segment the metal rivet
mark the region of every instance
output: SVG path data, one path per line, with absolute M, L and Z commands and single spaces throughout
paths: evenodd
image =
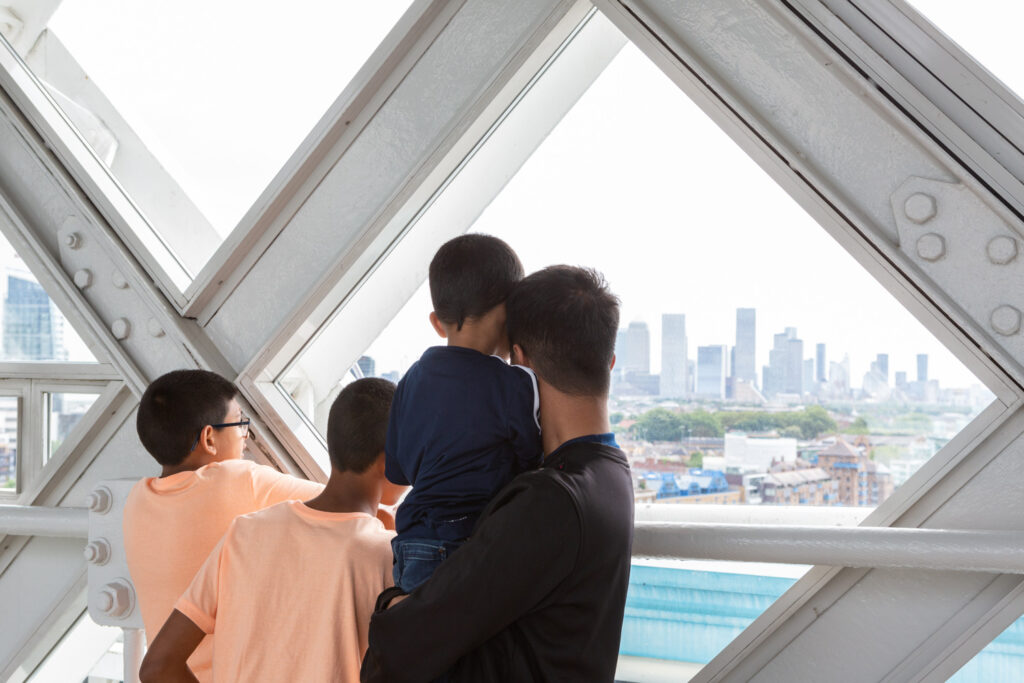
M 131 330 L 130 322 L 124 318 L 118 318 L 111 324 L 111 331 L 114 337 L 119 341 L 127 338 L 130 334 L 130 328 Z
M 1015 307 L 1008 305 L 1002 305 L 995 309 L 991 315 L 991 324 L 994 330 L 1001 335 L 1008 336 L 1015 334 L 1020 330 L 1021 324 L 1021 312 Z
M 1010 263 L 1017 257 L 1018 249 L 1017 240 L 1011 237 L 1005 236 L 1000 236 L 991 240 L 987 246 L 987 253 L 991 263 L 999 265 L 1004 265 Z
M 147 329 L 150 335 L 157 338 L 163 337 L 165 335 L 165 331 L 157 320 L 153 318 L 150 318 L 147 323 Z
M 66 246 L 72 250 L 77 249 L 81 246 L 81 236 L 76 232 L 70 232 L 65 234 L 63 239 Z
M 74 273 L 73 279 L 76 286 L 82 289 L 89 287 L 92 281 L 92 273 L 87 269 L 80 269 Z
M 109 542 L 103 538 L 99 538 L 89 542 L 86 546 L 83 553 L 85 560 L 91 564 L 98 565 L 103 565 L 107 563 L 111 556 L 111 548 Z
M 105 585 L 97 595 L 97 607 L 106 614 L 115 617 L 124 617 L 131 611 L 133 600 L 133 590 L 130 584 L 120 578 Z
M 114 286 L 119 289 L 126 289 L 128 286 L 128 282 L 120 271 L 116 270 L 111 273 L 111 280 Z
M 112 505 L 113 497 L 110 489 L 104 486 L 99 486 L 91 492 L 86 499 L 86 505 L 89 510 L 98 514 L 103 514 L 109 511 Z
M 917 245 L 917 252 L 920 257 L 928 261 L 935 261 L 941 259 L 945 254 L 946 250 L 944 238 L 940 235 L 936 233 L 927 233 L 919 238 Z
M 916 193 L 907 198 L 904 205 L 904 210 L 907 217 L 912 221 L 918 224 L 922 224 L 933 218 L 936 214 L 936 201 L 932 196 L 922 193 Z

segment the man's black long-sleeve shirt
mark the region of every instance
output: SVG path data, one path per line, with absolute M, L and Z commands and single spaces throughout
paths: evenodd
M 584 440 L 568 442 L 549 456 L 539 470 L 520 475 L 504 488 L 486 508 L 471 539 L 437 569 L 431 579 L 394 607 L 376 613 L 371 620 L 368 649 L 362 671 L 362 681 L 429 681 L 448 671 L 451 681 L 611 681 L 614 677 L 629 575 L 633 526 L 632 482 L 625 455 L 617 448 Z

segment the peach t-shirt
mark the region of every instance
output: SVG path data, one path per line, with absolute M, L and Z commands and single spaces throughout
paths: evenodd
M 361 662 L 368 645 L 368 627 L 378 594 L 392 583 L 392 533 L 377 519 L 364 513 L 335 513 L 318 511 L 294 500 L 236 519 L 175 607 L 207 634 L 214 634 L 213 678 L 218 682 L 251 681 L 358 681 Z
M 162 478 L 147 478 L 140 481 L 131 490 L 124 508 L 123 527 L 126 555 L 148 639 L 152 641 L 173 609 L 175 603 L 191 582 L 196 572 L 237 516 L 259 510 L 287 500 L 307 500 L 319 495 L 324 485 L 283 474 L 270 467 L 243 460 L 228 460 L 207 465 L 194 471 L 182 472 Z M 206 637 L 189 660 L 189 667 L 202 683 L 211 682 L 212 639 Z

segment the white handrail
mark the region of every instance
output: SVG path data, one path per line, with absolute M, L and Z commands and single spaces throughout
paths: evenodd
M 1024 531 L 919 529 L 877 527 L 834 527 L 779 525 L 771 526 L 657 522 L 641 522 L 635 524 L 633 556 L 672 559 L 699 559 L 856 567 L 877 567 L 1024 574 Z
M 9 505 L 0 505 L 0 535 L 29 536 L 41 536 L 88 539 L 88 508 L 73 508 Z

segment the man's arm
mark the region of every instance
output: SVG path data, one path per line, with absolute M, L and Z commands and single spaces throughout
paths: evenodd
M 198 646 L 206 634 L 187 617 L 178 610 L 173 610 L 148 649 L 139 672 L 140 679 L 143 683 L 154 682 L 197 682 L 198 680 L 187 666 L 187 660 Z
M 515 483 L 503 492 L 495 510 L 481 522 L 473 536 L 435 571 L 434 576 L 405 599 L 377 612 L 370 621 L 369 646 L 362 669 L 362 681 L 430 681 L 451 668 L 455 662 L 527 613 L 544 604 L 573 569 L 579 548 L 580 530 L 577 512 L 567 492 L 552 480 L 537 476 L 530 484 Z

